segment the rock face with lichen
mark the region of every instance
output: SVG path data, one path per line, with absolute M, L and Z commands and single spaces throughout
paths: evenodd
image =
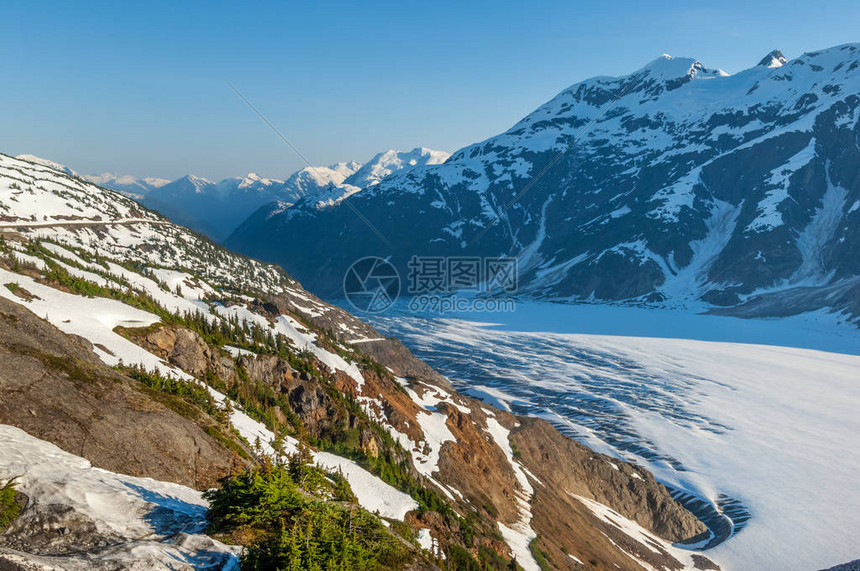
M 176 411 L 175 403 L 166 396 L 149 392 L 137 382 L 106 366 L 93 354 L 92 347 L 85 339 L 66 335 L 18 305 L 0 297 L 0 423 L 18 427 L 39 438 L 56 444 L 66 451 L 86 458 L 97 467 L 132 475 L 172 481 L 194 487 L 205 488 L 213 485 L 228 471 L 233 455 L 211 436 L 213 430 L 220 433 L 222 429 L 204 415 L 192 414 L 186 417 Z

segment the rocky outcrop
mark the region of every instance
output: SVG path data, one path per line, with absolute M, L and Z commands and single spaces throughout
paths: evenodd
M 674 500 L 664 486 L 656 481 L 650 472 L 614 458 L 599 454 L 561 434 L 545 420 L 532 418 L 520 418 L 520 425 L 512 431 L 511 439 L 517 447 L 524 465 L 532 472 L 548 491 L 558 496 L 560 502 L 564 496 L 578 495 L 596 500 L 671 542 L 690 540 L 707 533 L 707 528 L 695 517 Z
M 622 533 L 616 528 L 599 521 L 575 496 L 580 496 L 595 500 L 670 542 L 696 541 L 708 537 L 708 530 L 698 519 L 673 500 L 664 486 L 655 480 L 652 474 L 631 464 L 596 453 L 564 436 L 543 419 L 520 418 L 520 425 L 511 432 L 511 440 L 517 448 L 522 463 L 536 479 L 532 527 L 539 535 L 538 548 L 556 561 L 564 561 L 569 553 L 596 569 L 640 569 L 618 552 L 617 545 L 656 568 L 678 569 L 682 566 L 674 557 L 653 545 L 645 546 Z M 697 569 L 719 569 L 704 556 L 697 556 Z
M 174 410 L 176 402 L 168 395 L 145 391 L 141 384 L 104 365 L 93 352 L 87 341 L 66 335 L 19 305 L 0 298 L 0 423 L 15 426 L 40 439 L 50 442 L 71 453 L 84 457 L 97 467 L 132 475 L 170 481 L 198 488 L 210 487 L 228 470 L 234 455 L 209 435 L 221 429 L 202 416 L 185 417 Z
M 237 383 L 241 384 L 240 375 L 252 383 L 258 383 L 285 397 L 288 407 L 273 405 L 270 409 L 275 420 L 282 426 L 292 425 L 293 430 L 299 429 L 294 422 L 299 421 L 301 431 L 315 438 L 340 438 L 345 431 L 357 431 L 360 448 L 369 456 L 376 457 L 380 451 L 380 442 L 370 427 L 330 393 L 320 379 L 324 377 L 331 379 L 334 388 L 355 398 L 359 398 L 355 383 L 348 375 L 311 364 L 311 372 L 298 372 L 285 359 L 271 354 L 242 354 L 234 359 L 215 347 L 208 344 L 197 332 L 180 326 L 157 324 L 144 330 L 123 329 L 122 333 L 146 349 L 188 373 L 201 379 L 214 374 L 218 380 L 230 387 Z M 421 437 L 414 424 L 411 428 L 407 419 L 413 420 L 417 407 L 402 391 L 397 391 L 391 381 L 385 382 L 369 370 L 367 376 L 369 385 L 367 390 L 374 393 L 393 395 L 392 400 L 386 400 L 386 411 L 377 410 L 398 429 L 413 435 L 416 440 Z M 278 311 L 274 305 L 259 302 L 253 305 L 262 312 Z
M 196 377 L 201 378 L 205 376 L 208 371 L 213 371 L 223 380 L 231 380 L 235 372 L 234 360 L 227 355 L 209 346 L 199 334 L 186 328 L 178 326 L 164 326 L 159 324 L 151 328 L 143 330 L 133 329 L 120 329 L 125 336 L 133 337 L 135 342 L 147 350 Z

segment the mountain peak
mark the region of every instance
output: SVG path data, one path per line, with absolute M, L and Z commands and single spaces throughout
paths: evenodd
M 633 76 L 646 77 L 654 79 L 660 82 L 686 83 L 688 81 L 699 78 L 724 77 L 730 75 L 719 68 L 708 68 L 695 58 L 681 57 L 674 57 L 665 53 L 653 60 L 632 74 Z
M 210 186 L 214 186 L 216 183 L 208 179 L 191 174 L 185 176 L 178 179 L 167 185 L 164 185 L 162 188 L 171 192 L 188 192 L 189 190 L 194 193 L 201 193 Z
M 206 186 L 215 184 L 215 182 L 211 180 L 191 174 L 189 174 L 182 178 L 196 185 Z
M 275 179 L 271 179 L 262 177 L 256 173 L 249 173 L 244 177 L 233 179 L 226 179 L 219 184 L 224 187 L 229 191 L 234 185 L 241 190 L 251 189 L 261 191 L 265 190 L 274 185 L 282 185 L 284 181 Z M 234 183 L 238 181 L 237 185 Z
M 766 55 L 756 66 L 772 68 L 780 67 L 788 61 L 779 49 L 775 49 Z
M 351 175 L 360 169 L 364 165 L 360 162 L 356 161 L 349 161 L 347 162 L 340 162 L 329 166 L 328 168 L 333 171 L 339 174 L 343 175 L 344 178 Z
M 345 183 L 362 188 L 374 185 L 393 173 L 404 169 L 408 170 L 417 166 L 443 164 L 450 155 L 442 151 L 436 151 L 423 147 L 415 147 L 410 151 L 404 152 L 393 149 L 379 153 L 354 174 L 346 179 Z
M 693 58 L 681 57 L 674 57 L 665 53 L 647 64 L 639 71 L 646 71 L 654 75 L 659 75 L 671 78 L 686 75 L 694 70 L 704 69 L 704 66 L 697 60 Z

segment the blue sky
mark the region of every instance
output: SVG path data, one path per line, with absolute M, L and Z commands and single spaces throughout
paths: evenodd
M 252 172 L 282 178 L 305 165 L 238 97 L 225 82 L 230 81 L 314 164 L 366 159 L 387 148 L 406 150 L 419 146 L 451 151 L 498 133 L 566 87 L 589 76 L 627 74 L 663 53 L 697 58 L 706 65 L 732 72 L 751 66 L 776 46 L 790 58 L 812 50 L 860 40 L 860 2 L 839 0 L 820 5 L 813 2 L 518 2 L 451 2 L 440 0 L 433 2 L 185 2 L 4 2 L 0 15 L 0 153 L 32 153 L 59 161 L 87 174 L 106 171 L 174 178 L 190 172 L 215 179 Z

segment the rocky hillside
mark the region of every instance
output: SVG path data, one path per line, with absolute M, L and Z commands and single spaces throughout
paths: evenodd
M 374 520 L 376 533 L 391 534 L 405 554 L 386 568 L 504 569 L 514 559 L 521 568 L 672 569 L 711 568 L 704 556 L 672 544 L 710 538 L 708 530 L 643 469 L 595 453 L 566 438 L 545 423 L 515 416 L 457 393 L 447 381 L 401 346 L 342 310 L 318 300 L 278 268 L 235 255 L 117 194 L 44 166 L 0 154 L 0 311 L 0 387 L 0 483 L 14 478 L 26 504 L 21 514 L 0 537 L 0 560 L 14 568 L 128 568 L 147 552 L 154 567 L 166 568 L 177 560 L 187 569 L 208 557 L 226 569 L 238 552 L 223 543 L 237 542 L 256 550 L 266 536 L 238 529 L 216 541 L 204 535 L 206 502 L 195 489 L 207 488 L 220 475 L 301 455 L 327 474 L 323 488 L 302 490 L 314 513 L 343 513 L 343 502 Z
M 351 203 L 392 245 L 385 244 L 347 205 L 287 210 L 248 220 L 225 242 L 232 249 L 288 267 L 308 288 L 323 295 L 341 295 L 338 284 L 351 262 L 368 255 L 390 257 L 404 275 L 411 255 L 513 255 L 520 261 L 520 295 L 558 300 L 621 300 L 679 305 L 741 315 L 782 315 L 825 307 L 860 315 L 857 303 L 860 274 L 860 144 L 860 45 L 846 45 L 805 54 L 789 62 L 777 51 L 753 67 L 731 75 L 692 59 L 662 56 L 628 76 L 592 78 L 571 86 L 502 134 L 460 150 L 444 163 L 395 175 L 352 196 Z
M 214 486 L 231 460 L 232 452 L 224 443 L 230 441 L 236 451 L 242 450 L 242 444 L 224 425 L 213 421 L 206 415 L 183 415 L 185 408 L 180 401 L 151 390 L 143 384 L 107 365 L 93 353 L 93 346 L 84 337 L 67 335 L 26 309 L 25 305 L 0 297 L 0 391 L 4 395 L 0 405 L 0 422 L 18 427 L 34 437 L 54 443 L 64 450 L 85 457 L 98 467 L 131 475 L 167 480 L 191 487 L 204 488 Z M 21 300 L 30 295 L 26 290 L 16 289 Z

